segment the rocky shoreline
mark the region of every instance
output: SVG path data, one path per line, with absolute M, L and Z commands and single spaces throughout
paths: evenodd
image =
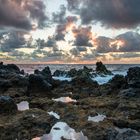
M 106 69 L 102 62 L 97 62 L 96 66 L 96 70 L 90 69 L 86 67 L 80 70 L 72 69 L 69 71 L 55 71 L 52 75 L 50 68 L 46 67 L 41 71 L 35 69 L 34 74 L 28 74 L 18 68 L 16 65 L 12 64 L 5 65 L 0 62 L 0 140 L 31 140 L 35 138 L 42 140 L 54 140 L 53 136 L 47 134 L 51 134 L 53 128 L 58 134 L 61 128 L 53 127 L 60 122 L 65 122 L 69 127 L 74 129 L 69 129 L 74 133 L 75 139 L 70 137 L 69 139 L 75 140 L 140 140 L 140 67 L 135 67 L 129 68 L 126 76 L 116 75 L 106 84 L 100 85 L 95 81 L 92 78 L 98 75 L 104 76 L 107 75 L 112 75 L 112 72 Z M 62 81 L 56 80 L 51 76 L 60 76 L 65 75 L 73 79 L 70 81 Z M 19 107 L 20 103 L 24 101 L 28 102 L 29 107 L 22 110 L 19 110 L 24 104 Z M 60 139 L 68 139 L 65 135 Z M 46 134 L 46 137 L 42 135 Z

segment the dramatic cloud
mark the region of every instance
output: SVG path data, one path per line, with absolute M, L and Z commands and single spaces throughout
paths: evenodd
M 119 48 L 120 53 L 121 52 L 140 52 L 140 34 L 133 32 L 126 32 L 128 33 L 122 34 L 116 37 L 116 39 L 121 40 L 125 43 Z
M 56 47 L 57 45 L 56 46 L 56 41 L 54 37 L 48 37 L 48 39 L 46 45 L 48 47 Z
M 54 13 L 52 14 L 53 18 L 52 20 L 55 24 L 56 23 L 62 24 L 66 22 L 65 15 L 66 17 L 66 7 L 63 5 L 60 6 L 60 11 L 56 13 Z
M 45 22 L 47 18 L 45 14 L 45 6 L 42 0 L 0 0 L 0 28 L 4 28 L 9 27 L 22 29 L 26 30 L 30 30 L 37 27 L 43 27 Z
M 112 38 L 102 37 L 98 37 L 96 40 L 96 49 L 98 53 L 102 53 L 115 52 L 140 52 L 140 34 L 139 34 L 135 32 L 127 32 L 125 33 L 117 36 L 117 37 L 110 39 Z
M 66 24 L 60 24 L 62 25 L 57 25 L 55 33 L 55 38 L 57 41 L 64 40 L 66 39 L 64 39 L 66 32 Z
M 45 12 L 46 7 L 43 1 L 44 0 L 29 0 L 31 1 L 27 0 L 26 1 L 24 7 L 25 10 L 29 11 L 29 15 L 31 19 L 33 19 L 36 23 L 37 21 L 37 25 L 39 28 L 43 28 L 44 27 L 46 23 L 45 21 L 48 19 L 45 13 L 46 11 Z
M 80 53 L 77 48 L 74 48 L 70 50 L 70 54 L 77 57 Z
M 43 39 L 37 39 L 36 42 L 38 50 L 39 49 L 44 49 L 42 48 L 47 47 L 47 42 Z
M 101 36 L 97 38 L 96 41 L 96 48 L 97 52 L 102 53 L 106 53 L 112 51 L 112 50 L 109 46 L 110 42 L 112 39 L 107 37 Z
M 22 32 L 9 32 L 11 33 L 7 33 L 3 35 L 0 39 L 0 50 L 3 52 L 8 52 L 13 50 L 14 49 L 20 48 L 26 45 L 27 41 L 26 43 L 26 40 L 24 36 L 25 34 Z
M 92 40 L 92 36 L 91 27 L 77 27 L 79 28 L 74 27 L 72 30 L 73 33 L 75 38 L 74 45 L 75 46 L 87 46 L 91 47 L 92 45 L 92 43 L 90 41 Z
M 134 52 L 124 52 L 126 53 L 121 53 L 111 54 L 111 56 L 115 59 L 126 58 L 130 59 L 128 58 L 133 58 L 140 57 L 140 53 Z
M 75 12 L 75 13 L 80 15 L 81 19 L 83 24 L 89 24 L 93 22 L 101 22 L 104 26 L 108 27 L 119 28 L 132 28 L 138 26 L 140 23 L 140 1 L 138 0 L 67 0 L 68 4 L 68 9 L 71 11 Z
M 77 17 L 75 16 L 67 16 L 69 17 L 65 17 L 65 22 L 62 24 L 58 24 L 56 28 L 55 34 L 55 38 L 57 41 L 64 40 L 66 39 L 64 39 L 66 34 L 77 20 Z

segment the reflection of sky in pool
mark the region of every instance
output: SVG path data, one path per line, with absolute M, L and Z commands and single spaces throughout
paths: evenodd
M 88 121 L 98 122 L 103 121 L 106 117 L 107 116 L 103 115 L 98 114 L 98 115 L 93 117 L 89 116 L 88 119 Z
M 19 111 L 24 111 L 29 109 L 29 103 L 27 101 L 23 101 L 18 104 L 17 105 Z
M 62 137 L 66 139 L 77 140 L 88 140 L 86 136 L 84 136 L 82 132 L 75 133 L 77 132 L 72 128 L 68 126 L 69 125 L 64 122 L 57 122 L 52 128 L 50 132 L 50 134 L 46 134 L 39 138 L 40 137 L 32 139 L 33 140 L 61 140 Z
M 61 98 L 53 99 L 53 100 L 57 102 L 64 102 L 65 103 L 76 102 L 76 100 L 71 99 L 73 98 L 67 97 L 59 97 Z

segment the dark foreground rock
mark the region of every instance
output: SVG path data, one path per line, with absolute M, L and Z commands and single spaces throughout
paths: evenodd
M 60 121 L 66 122 L 69 126 L 73 128 L 78 132 L 82 131 L 84 135 L 88 137 L 88 140 L 140 140 L 140 105 L 139 101 L 140 89 L 139 83 L 140 75 L 140 69 L 137 67 L 129 69 L 126 77 L 119 75 L 114 76 L 107 84 L 100 85 L 95 81 L 93 81 L 92 76 L 93 70 L 86 67 L 80 70 L 73 69 L 66 73 L 73 78 L 71 81 L 61 81 L 53 80 L 51 72 L 48 66 L 41 71 L 35 70 L 34 74 L 27 75 L 23 75 L 19 69 L 13 65 L 7 66 L 6 67 L 2 64 L 0 64 L 0 94 L 3 96 L 0 96 L 0 140 L 30 140 L 33 138 L 42 136 L 44 134 L 48 134 L 55 123 Z M 30 109 L 25 111 L 18 111 L 16 103 L 22 102 L 20 101 L 28 101 L 29 103 Z M 97 63 L 97 72 L 102 75 L 111 74 L 102 63 Z M 71 97 L 75 102 L 63 103 L 52 99 L 60 98 L 60 97 Z M 88 117 L 94 117 L 99 115 L 103 115 L 106 117 L 100 121 L 88 121 Z M 53 111 L 60 115 L 60 120 L 48 114 L 48 112 Z M 57 75 L 62 74 L 57 71 Z M 70 98 L 66 99 L 70 101 Z
M 27 111 L 15 114 L 16 115 L 2 116 L 0 114 L 1 119 L 0 120 L 0 139 L 3 140 L 30 140 L 35 137 L 40 136 L 41 136 L 46 133 L 49 133 L 53 125 L 56 123 L 57 119 L 56 119 L 53 117 L 48 115 L 46 112 L 39 109 L 29 109 L 31 110 L 27 110 Z
M 21 73 L 19 67 L 14 64 L 10 64 L 4 65 L 2 62 L 0 65 L 0 73 L 1 75 L 4 71 L 6 73 L 7 72 L 20 74 Z

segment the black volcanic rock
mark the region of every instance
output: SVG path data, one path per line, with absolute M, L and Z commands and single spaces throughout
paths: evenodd
M 17 110 L 17 106 L 11 97 L 7 96 L 0 96 L 0 114 L 11 114 L 16 112 Z
M 51 71 L 49 67 L 45 67 L 42 71 L 36 70 L 35 69 L 34 74 L 39 75 L 41 75 L 48 83 L 52 84 L 52 80 L 53 82 Z
M 88 68 L 88 67 L 85 66 L 81 69 L 77 70 L 74 68 L 70 69 L 69 71 L 65 71 L 57 70 L 54 72 L 53 76 L 61 76 L 72 77 L 72 78 L 80 76 L 84 74 L 85 74 L 92 77 L 93 76 L 89 73 L 93 71 L 93 70 Z
M 86 73 L 82 72 L 84 73 L 81 73 L 81 75 L 73 78 L 71 82 L 71 83 L 73 86 L 77 86 L 82 88 L 83 87 L 88 87 L 93 86 L 94 87 L 98 87 L 98 83 L 97 82 L 92 80 L 90 76 Z
M 7 69 L 15 71 L 16 73 L 20 73 L 20 70 L 18 66 L 14 64 L 8 64 L 7 67 Z
M 107 75 L 111 75 L 112 74 L 111 71 L 107 70 L 106 66 L 101 62 L 97 62 L 96 65 L 96 72 L 99 74 Z
M 52 86 L 51 84 L 46 81 L 42 75 L 38 74 L 39 75 L 35 74 L 31 74 L 30 76 L 29 74 L 29 84 L 28 89 L 29 95 L 36 95 L 36 92 L 39 96 L 39 92 L 41 95 L 41 92 L 47 92 L 51 90 Z
M 68 71 L 67 75 L 70 77 L 74 77 L 78 75 L 78 71 L 74 68 L 73 68 L 69 71 Z
M 130 67 L 132 68 L 128 68 L 130 69 L 128 70 L 126 78 L 127 82 L 127 87 L 123 89 L 119 92 L 119 96 L 122 97 L 134 97 L 139 98 L 140 96 L 140 67 Z
M 23 71 L 19 71 L 21 70 L 14 64 L 3 65 L 3 63 L 1 63 L 0 66 L 0 95 L 9 95 L 9 93 L 4 94 L 6 93 L 4 92 L 10 91 L 10 88 L 22 88 L 26 89 L 28 85 L 28 78 L 26 75 L 25 77 Z M 11 93 L 10 95 L 12 96 Z
M 116 75 L 109 81 L 111 88 L 115 89 L 119 89 L 124 88 L 127 84 L 126 78 L 122 75 Z
M 12 87 L 12 83 L 8 80 L 2 79 L 0 79 L 0 89 L 2 92 L 6 90 L 11 87 Z
M 45 67 L 41 72 L 41 73 L 45 79 L 45 80 L 51 84 L 52 84 L 52 76 L 51 71 L 49 67 Z
M 67 72 L 65 71 L 57 70 L 53 73 L 54 74 L 52 75 L 57 77 L 67 75 Z
M 139 88 L 140 88 L 140 67 L 132 67 L 131 69 L 130 67 L 127 73 L 127 81 L 130 87 Z
M 6 71 L 4 72 L 16 73 L 20 74 L 20 70 L 18 66 L 14 64 L 10 64 L 4 65 L 3 64 L 2 62 L 0 65 L 0 72 L 4 71 L 2 72 Z

